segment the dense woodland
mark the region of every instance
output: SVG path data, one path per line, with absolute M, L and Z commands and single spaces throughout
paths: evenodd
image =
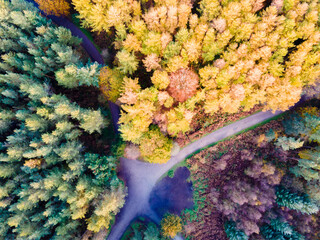
M 302 1 L 292 0 L 256 1 L 250 0 L 232 1 L 204 0 L 200 1 L 182 0 L 154 1 L 140 1 L 132 0 L 93 2 L 86 0 L 73 0 L 72 2 L 79 13 L 84 25 L 97 32 L 105 32 L 114 39 L 113 45 L 116 52 L 113 63 L 102 72 L 100 84 L 108 99 L 119 102 L 123 111 L 120 120 L 120 130 L 124 139 L 139 145 L 144 142 L 149 131 L 157 126 L 162 133 L 169 137 L 176 137 L 191 130 L 190 125 L 196 113 L 203 108 L 207 114 L 235 113 L 241 109 L 248 110 L 258 104 L 265 104 L 264 109 L 285 110 L 299 101 L 304 86 L 314 83 L 319 74 L 319 44 L 320 40 L 319 23 L 319 1 Z M 143 154 L 145 148 L 139 147 L 146 161 L 157 162 L 158 149 L 169 149 L 170 143 L 165 141 L 154 141 L 159 143 L 152 147 L 153 157 Z M 159 134 L 153 134 L 154 139 L 161 138 Z
M 219 236 L 219 239 L 228 239 L 232 240 L 239 239 L 319 239 L 319 174 L 319 157 L 318 150 L 319 139 L 320 113 L 319 108 L 311 105 L 288 112 L 280 119 L 248 132 L 203 151 L 188 160 L 189 165 L 196 188 L 194 197 L 196 203 L 194 209 L 186 210 L 184 214 L 185 226 L 185 234 L 192 239 L 215 239 L 214 236 Z
M 166 163 L 177 148 L 177 142 L 183 145 L 229 123 L 260 110 L 286 110 L 295 105 L 312 87 L 318 98 L 320 70 L 320 2 L 316 0 L 87 0 L 35 0 L 41 12 L 34 5 L 23 0 L 0 0 L 0 239 L 92 239 L 100 232 L 106 237 L 125 202 L 127 188 L 118 173 L 119 159 L 125 153 L 127 158 L 153 163 Z M 278 120 L 204 150 L 186 160 L 194 186 L 194 208 L 185 210 L 181 217 L 168 213 L 158 226 L 151 222 L 138 220 L 129 227 L 123 239 L 170 239 L 180 232 L 188 239 L 271 240 L 286 240 L 319 239 L 320 175 L 320 105 L 318 100 L 313 100 L 290 110 Z M 81 28 L 98 47 L 105 59 L 105 65 L 92 62 L 81 45 L 81 39 L 74 37 L 68 29 L 57 26 L 46 15 L 80 20 Z M 120 106 L 119 137 L 111 122 L 108 100 Z
M 123 205 L 126 192 L 124 185 L 116 176 L 117 158 L 110 155 L 100 155 L 88 151 L 86 143 L 80 140 L 82 135 L 87 134 L 101 133 L 110 122 L 100 111 L 81 107 L 75 102 L 69 100 L 56 85 L 97 85 L 100 65 L 93 63 L 84 64 L 81 60 L 78 49 L 80 40 L 72 36 L 69 30 L 54 25 L 44 17 L 39 15 L 36 9 L 22 1 L 4 2 L 0 1 L 0 27 L 1 35 L 0 52 L 2 60 L 0 64 L 0 91 L 1 95 L 0 112 L 1 151 L 0 156 L 0 216 L 1 220 L 0 239 L 78 239 L 86 229 L 97 232 L 103 228 L 108 228 L 115 215 Z M 71 78 L 73 82 L 61 81 Z

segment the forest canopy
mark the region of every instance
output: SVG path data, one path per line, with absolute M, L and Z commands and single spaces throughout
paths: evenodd
M 0 7 L 0 96 L 0 222 L 0 239 L 75 239 L 80 237 L 86 229 L 96 232 L 104 228 L 108 229 L 114 217 L 123 205 L 126 192 L 123 182 L 118 179 L 116 170 L 117 158 L 88 152 L 83 136 L 93 134 L 100 134 L 110 122 L 100 109 L 95 110 L 80 106 L 63 94 L 63 89 L 57 86 L 57 82 L 64 86 L 63 79 L 71 74 L 76 85 L 94 85 L 98 80 L 100 66 L 96 63 L 83 64 L 78 48 L 81 40 L 72 36 L 69 30 L 56 26 L 39 14 L 38 10 L 31 4 L 18 0 L 6 1 L 0 0 Z M 68 71 L 72 67 L 73 71 Z
M 313 84 L 320 75 L 320 59 L 319 2 L 315 0 L 296 1 L 276 0 L 271 1 L 237 0 L 233 1 L 203 0 L 195 3 L 190 0 L 156 1 L 139 1 L 135 0 L 105 1 L 101 4 L 84 0 L 73 0 L 74 7 L 79 13 L 84 26 L 89 26 L 96 31 L 104 31 L 114 38 L 115 58 L 113 64 L 100 75 L 100 86 L 108 98 L 121 104 L 122 112 L 120 120 L 122 136 L 125 140 L 140 144 L 152 125 L 157 125 L 163 134 L 172 137 L 189 132 L 192 120 L 199 109 L 203 108 L 207 114 L 226 113 L 233 113 L 243 110 L 248 110 L 262 103 L 265 109 L 278 110 L 286 110 L 298 102 L 305 86 Z

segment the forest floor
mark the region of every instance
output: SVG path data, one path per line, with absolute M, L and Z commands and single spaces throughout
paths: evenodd
M 215 114 L 211 115 L 212 114 L 206 114 L 202 108 L 197 112 L 192 120 L 191 125 L 191 130 L 187 133 L 185 135 L 181 134 L 174 140 L 180 145 L 178 146 L 183 147 L 203 137 L 209 133 L 214 131 L 227 125 L 235 122 L 249 116 L 262 110 L 264 106 L 257 105 L 248 111 L 244 111 L 240 109 L 238 112 L 230 114 L 231 113 L 223 113 L 219 112 Z

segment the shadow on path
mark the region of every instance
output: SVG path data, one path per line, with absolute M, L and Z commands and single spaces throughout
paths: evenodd
M 193 195 L 192 182 L 186 180 L 190 177 L 190 172 L 187 167 L 180 167 L 176 170 L 173 178 L 167 177 L 163 178 L 160 182 L 159 181 L 153 189 L 150 196 L 149 203 L 152 210 L 156 212 L 159 217 L 161 218 L 168 212 L 178 215 L 180 215 L 182 210 L 193 207 Z

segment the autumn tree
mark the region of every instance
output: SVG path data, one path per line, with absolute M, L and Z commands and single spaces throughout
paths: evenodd
M 318 57 L 320 37 L 318 25 L 319 17 L 318 13 L 319 3 L 315 0 L 304 2 L 285 2 L 281 4 L 276 0 L 269 5 L 264 1 L 243 0 L 239 1 L 213 1 L 203 0 L 199 2 L 199 8 L 194 9 L 193 1 L 186 0 L 168 1 L 149 1 L 150 4 L 138 4 L 134 1 L 108 1 L 100 5 L 82 0 L 76 0 L 75 3 L 84 22 L 98 31 L 114 29 L 114 46 L 117 51 L 113 68 L 108 69 L 105 79 L 100 80 L 102 91 L 115 102 L 118 98 L 122 108 L 121 131 L 125 139 L 137 143 L 133 138 L 139 138 L 150 129 L 150 124 L 157 124 L 164 134 L 174 137 L 188 132 L 196 111 L 203 108 L 207 114 L 215 114 L 221 112 L 234 113 L 241 109 L 248 110 L 259 104 L 263 104 L 265 109 L 286 110 L 300 99 L 303 87 L 315 83 L 320 74 Z M 136 79 L 143 93 L 153 92 L 148 102 L 148 110 L 141 112 L 142 105 L 141 101 L 123 101 L 129 94 L 125 91 L 131 87 L 127 78 Z M 284 144 L 293 146 L 301 144 L 290 139 L 282 139 Z M 90 13 L 91 6 L 96 6 L 99 11 Z M 125 134 L 132 131 L 134 136 L 131 140 Z M 137 129 L 137 123 L 146 125 Z M 119 9 L 120 5 L 125 7 Z
M 168 214 L 164 216 L 164 217 L 161 221 L 161 230 L 164 237 L 169 237 L 174 238 L 178 233 L 182 231 L 182 226 L 181 219 L 179 216 L 172 214 Z
M 120 31 L 124 27 L 122 26 L 132 19 L 132 15 L 135 16 L 141 14 L 140 2 L 135 0 L 132 1 L 128 0 L 108 0 L 101 2 L 93 2 L 89 0 L 71 0 L 74 7 L 79 13 L 79 18 L 84 22 L 82 22 L 84 26 L 89 27 L 98 32 L 104 31 L 109 32 L 112 27 Z
M 65 0 L 35 0 L 35 2 L 39 4 L 39 9 L 43 11 L 44 13 L 48 15 L 61 16 L 66 16 L 70 14 L 70 7 L 69 3 Z
M 186 69 L 180 69 L 175 72 L 171 73 L 169 77 L 170 81 L 170 83 L 168 87 L 168 92 L 175 100 L 179 102 L 183 102 L 194 95 L 196 94 L 197 88 L 199 85 L 199 78 L 197 74 L 190 70 Z

